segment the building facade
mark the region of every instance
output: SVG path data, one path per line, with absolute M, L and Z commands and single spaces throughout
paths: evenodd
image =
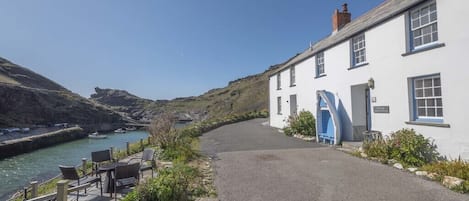
M 340 127 L 340 139 L 350 141 L 363 139 L 363 131 L 370 130 L 380 131 L 384 136 L 403 128 L 410 128 L 427 137 L 434 139 L 440 153 L 451 158 L 461 157 L 469 160 L 469 123 L 464 122 L 469 116 L 469 109 L 464 106 L 465 100 L 469 99 L 469 94 L 464 92 L 469 85 L 469 62 L 464 56 L 469 56 L 469 28 L 465 28 L 466 20 L 466 10 L 469 6 L 469 1 L 459 0 L 389 0 L 352 21 L 346 16 L 348 12 L 346 4 L 341 11 L 336 10 L 333 15 L 333 33 L 328 37 L 312 45 L 306 50 L 289 61 L 271 75 L 269 84 L 270 112 L 270 126 L 284 128 L 288 123 L 288 117 L 302 110 L 310 111 L 317 117 L 321 118 L 317 124 L 319 134 L 326 131 L 328 126 Z M 339 120 L 333 124 L 327 122 L 327 115 L 320 112 L 327 107 L 335 109 Z M 323 105 L 319 92 L 324 92 L 331 100 L 327 106 Z

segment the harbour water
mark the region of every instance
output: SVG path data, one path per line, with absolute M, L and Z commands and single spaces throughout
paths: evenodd
M 28 185 L 30 181 L 35 180 L 42 181 L 60 174 L 60 171 L 57 165 L 77 165 L 81 163 L 81 158 L 86 158 L 89 160 L 91 157 L 91 152 L 110 148 L 111 146 L 117 149 L 124 149 L 126 146 L 126 142 L 137 142 L 142 138 L 146 139 L 149 134 L 145 131 L 132 131 L 124 134 L 108 134 L 106 139 L 89 139 L 87 138 L 50 147 L 24 154 L 1 160 L 0 161 L 0 200 L 6 200 L 13 193 L 17 190 L 22 188 Z

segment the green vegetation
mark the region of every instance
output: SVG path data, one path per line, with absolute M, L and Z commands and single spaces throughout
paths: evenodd
M 124 201 L 151 201 L 155 200 L 162 201 L 185 201 L 190 200 L 193 195 L 199 191 L 195 188 L 194 182 L 196 182 L 196 178 L 200 175 L 197 169 L 184 164 L 176 164 L 174 167 L 165 169 L 159 171 L 157 178 L 151 179 L 147 181 L 129 194 L 124 198 Z
M 288 127 L 283 128 L 284 133 L 289 136 L 296 134 L 304 135 L 307 136 L 311 136 L 315 135 L 316 131 L 315 118 L 311 112 L 303 110 L 298 115 L 290 116 L 288 121 L 289 125 Z
M 182 129 L 174 129 L 175 118 L 168 114 L 164 114 L 152 123 L 149 130 L 152 144 L 161 148 L 160 159 L 173 161 L 174 167 L 166 169 L 159 170 L 158 177 L 147 181 L 142 185 L 138 186 L 136 189 L 126 196 L 124 200 L 129 201 L 148 201 L 152 200 L 165 201 L 181 201 L 192 200 L 197 197 L 210 196 L 214 194 L 213 187 L 203 182 L 203 175 L 199 173 L 200 165 L 196 165 L 194 161 L 199 160 L 201 155 L 198 152 L 199 145 L 198 137 L 203 133 L 227 124 L 234 123 L 246 120 L 268 116 L 267 111 L 261 112 L 251 112 L 240 115 L 231 115 L 224 118 L 220 118 L 208 120 L 192 124 Z
M 438 175 L 436 179 L 441 182 L 445 175 L 446 176 L 450 176 L 455 177 L 466 180 L 464 183 L 454 188 L 453 189 L 453 190 L 464 193 L 468 193 L 469 191 L 469 162 L 464 161 L 460 159 L 456 160 L 448 161 L 440 161 L 429 164 L 424 165 L 421 169 L 426 171 L 435 173 Z
M 369 142 L 365 142 L 363 146 L 366 154 L 371 157 L 376 157 L 382 159 L 394 159 L 400 162 L 404 165 L 409 166 L 419 167 L 437 160 L 437 158 L 439 155 L 436 150 L 436 147 L 430 139 L 426 138 L 422 134 L 417 134 L 414 130 L 408 129 L 403 129 L 396 132 L 392 133 L 388 139 L 384 140 L 377 140 Z
M 178 130 L 173 127 L 169 128 L 166 126 L 175 124 L 173 120 L 167 121 L 161 119 L 152 123 L 150 130 L 150 138 L 143 141 L 143 148 L 139 142 L 129 144 L 129 154 L 124 150 L 114 150 L 113 157 L 118 160 L 140 152 L 147 147 L 151 147 L 159 150 L 159 159 L 171 161 L 175 164 L 173 168 L 163 169 L 158 172 L 159 177 L 147 181 L 126 197 L 125 200 L 189 200 L 195 197 L 208 196 L 215 194 L 211 189 L 213 187 L 203 183 L 203 176 L 200 174 L 198 165 L 190 164 L 200 158 L 198 137 L 204 133 L 224 125 L 257 118 L 265 118 L 269 116 L 267 111 L 251 112 L 239 115 L 231 115 L 224 118 L 220 118 L 208 120 L 192 124 Z M 59 177 L 43 183 L 39 187 L 38 194 L 43 195 L 56 192 L 56 184 L 61 178 Z M 13 200 L 17 201 L 22 201 L 24 196 L 21 194 Z M 87 172 L 91 172 L 91 162 L 87 162 Z M 156 199 L 146 199 L 148 198 L 158 198 Z M 29 193 L 28 199 L 31 197 Z

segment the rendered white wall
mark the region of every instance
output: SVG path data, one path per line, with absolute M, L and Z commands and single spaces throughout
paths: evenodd
M 404 128 L 412 128 L 427 137 L 434 139 L 438 146 L 438 151 L 451 158 L 461 157 L 469 160 L 469 124 L 466 120 L 469 116 L 469 108 L 465 104 L 469 98 L 466 87 L 469 87 L 469 63 L 468 59 L 469 35 L 469 28 L 467 24 L 465 8 L 469 7 L 469 1 L 461 0 L 437 0 L 439 41 L 446 46 L 407 56 L 402 56 L 406 51 L 406 30 L 404 13 L 365 32 L 366 44 L 366 53 L 368 65 L 347 71 L 350 66 L 350 52 L 348 40 L 325 51 L 325 71 L 327 76 L 315 79 L 315 61 L 314 56 L 296 65 L 296 87 L 289 87 L 289 70 L 282 71 L 282 90 L 276 90 L 276 76 L 270 78 L 271 126 L 280 128 L 285 126 L 289 111 L 289 106 L 286 102 L 291 94 L 297 94 L 298 102 L 298 111 L 307 110 L 316 114 L 315 108 L 316 100 L 315 91 L 320 90 L 327 90 L 338 96 L 345 111 L 341 118 L 343 124 L 342 128 L 343 140 L 350 140 L 352 132 L 352 118 L 351 85 L 366 84 L 369 78 L 375 79 L 375 89 L 371 90 L 371 97 L 376 97 L 376 102 L 371 103 L 371 107 L 376 106 L 390 106 L 390 114 L 382 114 L 372 113 L 372 129 L 381 131 L 385 134 Z M 444 114 L 444 123 L 449 124 L 450 128 L 406 124 L 405 122 L 410 121 L 410 111 L 408 79 L 413 77 L 434 74 L 439 72 L 441 77 Z M 282 96 L 282 103 L 283 115 L 276 115 L 276 96 Z

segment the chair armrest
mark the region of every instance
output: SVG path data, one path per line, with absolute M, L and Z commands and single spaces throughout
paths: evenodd
M 134 160 L 138 159 L 141 160 L 141 158 L 133 157 L 134 158 L 130 158 L 127 163 L 128 164 L 130 164 L 131 161 Z

